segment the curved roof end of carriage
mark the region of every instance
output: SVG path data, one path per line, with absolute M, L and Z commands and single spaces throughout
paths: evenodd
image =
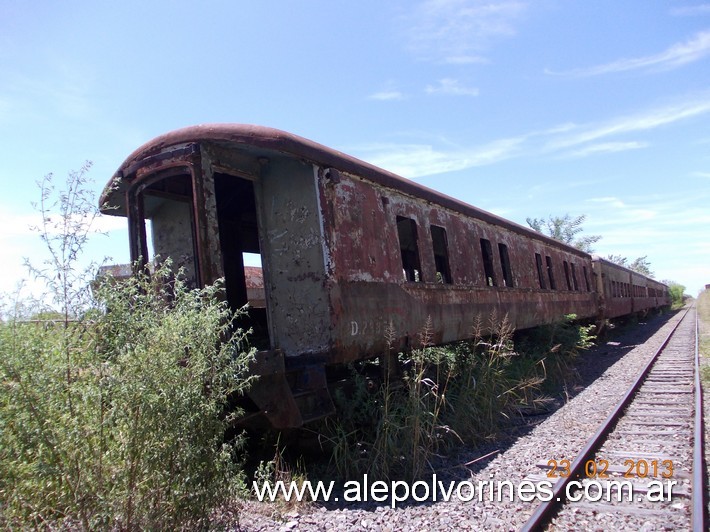
M 331 168 L 367 179 L 386 187 L 391 188 L 498 226 L 502 226 L 515 232 L 531 235 L 549 244 L 589 258 L 587 253 L 553 239 L 526 227 L 456 199 L 344 153 L 291 133 L 269 127 L 245 124 L 224 123 L 189 126 L 161 135 L 146 143 L 129 155 L 106 185 L 100 197 L 101 212 L 105 214 L 125 215 L 123 194 L 125 190 L 124 176 L 130 175 L 142 160 L 159 154 L 169 148 L 185 144 L 204 142 L 223 142 L 252 147 L 267 154 L 275 152 L 307 160 L 325 168 Z

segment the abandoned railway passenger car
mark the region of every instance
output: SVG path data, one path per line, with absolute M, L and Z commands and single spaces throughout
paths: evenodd
M 225 277 L 227 302 L 235 309 L 251 301 L 250 318 L 262 341 L 254 370 L 262 376 L 249 394 L 257 409 L 276 427 L 294 427 L 332 412 L 333 407 L 327 387 L 329 368 L 387 352 L 387 329 L 394 331 L 394 351 L 413 345 L 428 321 L 434 342 L 441 343 L 469 337 L 475 317 L 507 316 L 516 329 L 545 324 L 571 313 L 590 318 L 599 316 L 599 296 L 591 256 L 545 236 L 306 139 L 274 129 L 242 125 L 209 125 L 186 128 L 158 137 L 136 150 L 121 166 L 102 196 L 106 214 L 127 216 L 132 260 L 149 261 L 171 257 L 175 266 L 184 268 L 188 281 L 197 287 Z M 262 268 L 264 294 L 254 292 L 254 272 L 244 265 L 257 259 Z
M 598 285 L 596 289 L 600 296 L 600 312 L 602 317 L 611 319 L 638 313 L 645 313 L 650 310 L 670 306 L 670 296 L 666 285 L 636 272 L 595 255 L 593 259 L 593 267 Z

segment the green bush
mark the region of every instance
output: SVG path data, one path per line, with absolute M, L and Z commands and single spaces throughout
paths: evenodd
M 684 303 L 684 296 L 685 286 L 682 285 L 671 281 L 667 282 L 670 296 L 671 300 L 671 307 L 675 309 L 683 307 Z
M 165 267 L 150 276 L 141 276 L 119 283 L 106 278 L 94 287 L 98 307 L 72 322 L 28 323 L 10 319 L 0 327 L 0 526 L 71 526 L 131 529 L 205 524 L 211 509 L 234 494 L 243 480 L 234 458 L 240 442 L 224 443 L 225 431 L 231 420 L 224 412 L 229 397 L 244 391 L 249 382 L 244 377 L 250 355 L 240 353 L 241 331 L 233 332 L 230 311 L 220 300 L 218 287 L 190 290 Z

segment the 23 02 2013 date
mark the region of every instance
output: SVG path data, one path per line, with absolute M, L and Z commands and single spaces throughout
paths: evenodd
M 634 477 L 638 478 L 657 477 L 668 479 L 673 477 L 674 467 L 672 460 L 648 460 L 642 459 L 636 460 L 628 459 L 623 461 L 623 468 L 626 468 L 621 475 L 625 478 L 630 478 Z M 610 465 L 609 461 L 604 459 L 596 459 L 586 461 L 584 468 L 584 475 L 588 478 L 609 478 L 608 472 Z M 550 469 L 547 473 L 547 478 L 567 478 L 571 473 L 571 462 L 566 459 L 559 460 L 551 459 L 546 463 Z

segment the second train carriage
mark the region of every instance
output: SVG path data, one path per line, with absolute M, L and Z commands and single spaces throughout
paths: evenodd
M 600 315 L 605 318 L 610 319 L 638 313 L 644 313 L 650 310 L 670 306 L 670 295 L 666 285 L 648 277 L 595 255 L 592 257 L 596 280 L 598 284 L 597 289 L 600 299 Z
M 609 281 L 620 282 L 605 263 L 555 240 L 306 139 L 274 129 L 247 125 L 221 124 L 185 128 L 154 139 L 135 151 L 121 166 L 102 196 L 104 213 L 128 217 L 132 261 L 171 257 L 176 268 L 183 267 L 188 281 L 197 287 L 225 277 L 227 302 L 236 309 L 251 301 L 250 320 L 261 335 L 261 346 L 254 369 L 261 377 L 249 395 L 275 428 L 294 427 L 333 411 L 327 385 L 327 368 L 388 352 L 387 327 L 394 331 L 393 351 L 413 346 L 428 321 L 435 344 L 469 338 L 475 317 L 507 316 L 514 328 L 525 328 L 551 322 L 573 313 L 582 318 L 600 318 L 601 300 L 612 313 L 626 308 L 601 296 Z M 264 294 L 249 293 L 250 270 L 243 259 L 258 255 L 263 273 Z

